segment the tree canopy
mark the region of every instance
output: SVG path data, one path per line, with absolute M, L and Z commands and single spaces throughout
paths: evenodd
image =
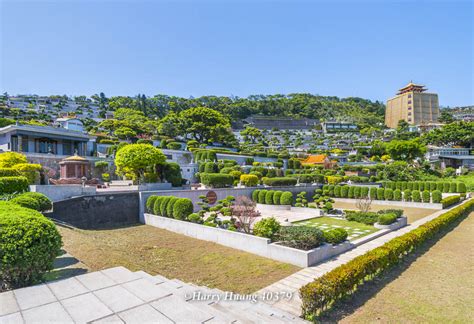
M 149 170 L 153 171 L 157 165 L 164 164 L 166 160 L 166 158 L 162 151 L 148 144 L 129 144 L 117 151 L 115 158 L 115 163 L 117 167 L 117 173 L 122 175 L 130 173 L 135 175 L 137 179 L 143 179 L 145 171 Z

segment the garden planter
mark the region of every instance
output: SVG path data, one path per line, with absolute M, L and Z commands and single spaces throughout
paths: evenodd
M 394 223 L 387 225 L 383 225 L 376 223 L 374 225 L 375 228 L 382 229 L 387 229 L 392 230 L 390 231 L 396 230 L 407 225 L 407 218 L 404 216 L 401 217 L 397 219 Z
M 276 211 L 289 210 L 291 209 L 291 205 L 276 205 L 262 204 L 258 204 L 257 202 L 256 206 L 257 210 L 262 211 Z

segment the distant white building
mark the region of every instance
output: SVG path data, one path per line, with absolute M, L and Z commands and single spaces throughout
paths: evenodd
M 83 132 L 84 132 L 84 126 L 82 122 L 82 121 L 77 118 L 74 118 L 64 117 L 62 118 L 57 118 L 55 122 L 54 123 L 55 125 L 72 131 Z

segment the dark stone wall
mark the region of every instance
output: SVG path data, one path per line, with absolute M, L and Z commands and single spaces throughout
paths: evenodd
M 53 211 L 45 214 L 46 216 L 72 225 L 82 229 L 103 229 L 116 227 L 138 223 L 139 219 L 139 196 L 137 191 L 132 193 L 116 193 L 77 197 L 61 201 L 55 202 L 53 206 Z

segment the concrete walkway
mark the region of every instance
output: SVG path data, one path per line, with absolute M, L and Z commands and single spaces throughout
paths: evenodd
M 296 316 L 275 308 L 261 301 L 240 300 L 236 294 L 228 293 L 215 289 L 188 284 L 175 279 L 170 280 L 159 275 L 154 276 L 142 271 L 132 272 L 122 266 L 97 272 L 93 272 L 66 279 L 0 293 L 0 323 L 159 323 L 306 323 Z
M 293 299 L 286 299 L 268 304 L 295 315 L 301 316 L 301 307 L 302 303 L 299 294 L 299 289 L 303 286 L 311 282 L 341 265 L 346 263 L 355 258 L 375 248 L 379 247 L 394 238 L 400 236 L 445 213 L 452 208 L 458 207 L 459 204 L 448 209 L 438 211 L 396 231 L 391 232 L 385 235 L 330 259 L 320 264 L 303 269 L 273 284 L 262 289 L 257 293 L 261 294 L 270 293 L 278 293 L 287 292 L 293 295 Z

